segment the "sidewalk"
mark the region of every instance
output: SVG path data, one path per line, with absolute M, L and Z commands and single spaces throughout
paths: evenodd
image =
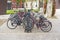
M 56 11 L 56 15 L 57 19 L 48 19 L 52 22 L 53 28 L 52 26 L 52 31 L 49 33 L 56 33 L 54 32 L 59 33 L 60 33 L 60 29 L 59 31 L 60 27 L 59 28 L 60 24 L 60 9 L 57 9 Z M 8 29 L 6 25 L 6 21 L 1 27 L 0 30 L 1 28 L 0 33 L 24 33 L 23 28 L 22 30 L 22 26 L 19 26 L 14 30 L 13 31 Z M 34 30 L 33 33 L 37 33 L 37 32 L 40 33 L 41 31 L 40 32 L 38 31 L 40 30 L 36 31 L 38 29 L 35 30 L 34 28 L 35 32 Z M 7 19 L 9 16 L 10 15 L 6 15 L 5 19 Z
M 9 17 L 9 15 L 0 15 L 0 19 L 8 19 Z
M 0 26 L 4 24 L 7 20 L 8 19 L 0 19 Z
M 52 30 L 49 32 L 42 32 L 42 31 L 35 28 L 34 28 L 32 33 L 24 33 L 24 28 L 23 30 L 22 26 L 17 26 L 17 28 L 13 30 L 9 29 L 6 24 L 6 21 L 0 28 L 0 40 L 60 40 L 60 9 L 57 9 L 56 11 L 56 15 L 57 19 L 49 19 L 52 23 L 53 25 Z M 9 17 L 5 18 L 4 17 L 2 18 L 7 19 Z
M 9 17 L 9 15 L 0 15 L 0 26 L 6 22 Z

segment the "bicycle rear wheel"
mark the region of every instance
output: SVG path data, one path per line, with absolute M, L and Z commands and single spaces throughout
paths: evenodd
M 17 24 L 13 22 L 15 21 L 13 20 L 8 19 L 7 23 L 7 27 L 10 29 L 15 29 L 17 26 Z

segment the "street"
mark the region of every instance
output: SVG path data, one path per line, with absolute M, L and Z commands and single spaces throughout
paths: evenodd
M 43 32 L 39 29 L 38 29 L 35 27 L 33 28 L 32 33 L 25 33 L 23 27 L 21 26 L 17 26 L 17 28 L 15 29 L 10 29 L 8 28 L 6 22 L 7 24 L 7 20 L 0 28 L 0 40 L 60 40 L 60 10 L 58 8 L 56 11 L 56 17 L 58 17 L 53 19 L 51 18 L 48 19 L 52 22 L 53 27 L 52 25 L 52 28 L 50 32 Z

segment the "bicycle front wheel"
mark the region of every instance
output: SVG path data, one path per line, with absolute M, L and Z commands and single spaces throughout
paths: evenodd
M 48 21 L 44 21 L 41 26 L 42 27 L 40 27 L 43 32 L 49 32 L 52 28 L 52 23 Z

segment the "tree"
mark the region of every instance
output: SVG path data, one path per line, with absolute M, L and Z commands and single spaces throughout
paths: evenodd
M 32 4 L 33 4 L 33 0 L 31 0 L 31 10 L 33 9 L 33 5 Z
M 16 0 L 17 6 L 20 4 L 20 0 Z
M 22 0 L 16 0 L 17 5 L 16 5 L 18 9 L 19 4 L 20 6 L 20 1 Z
M 39 5 L 38 9 L 40 10 L 40 0 L 39 1 Z
M 47 4 L 48 0 L 44 0 L 44 4 L 43 2 L 44 7 L 43 5 L 44 10 L 44 14 L 46 14 Z
M 55 7 L 56 9 L 56 4 L 55 0 L 51 1 L 53 2 L 52 9 L 52 13 L 51 17 L 53 17 L 55 14 L 55 10 L 56 12 Z
M 22 0 L 24 6 L 24 4 L 25 0 Z
M 24 6 L 24 4 L 25 0 L 22 0 Z M 24 7 L 25 12 L 26 12 L 26 8 Z

